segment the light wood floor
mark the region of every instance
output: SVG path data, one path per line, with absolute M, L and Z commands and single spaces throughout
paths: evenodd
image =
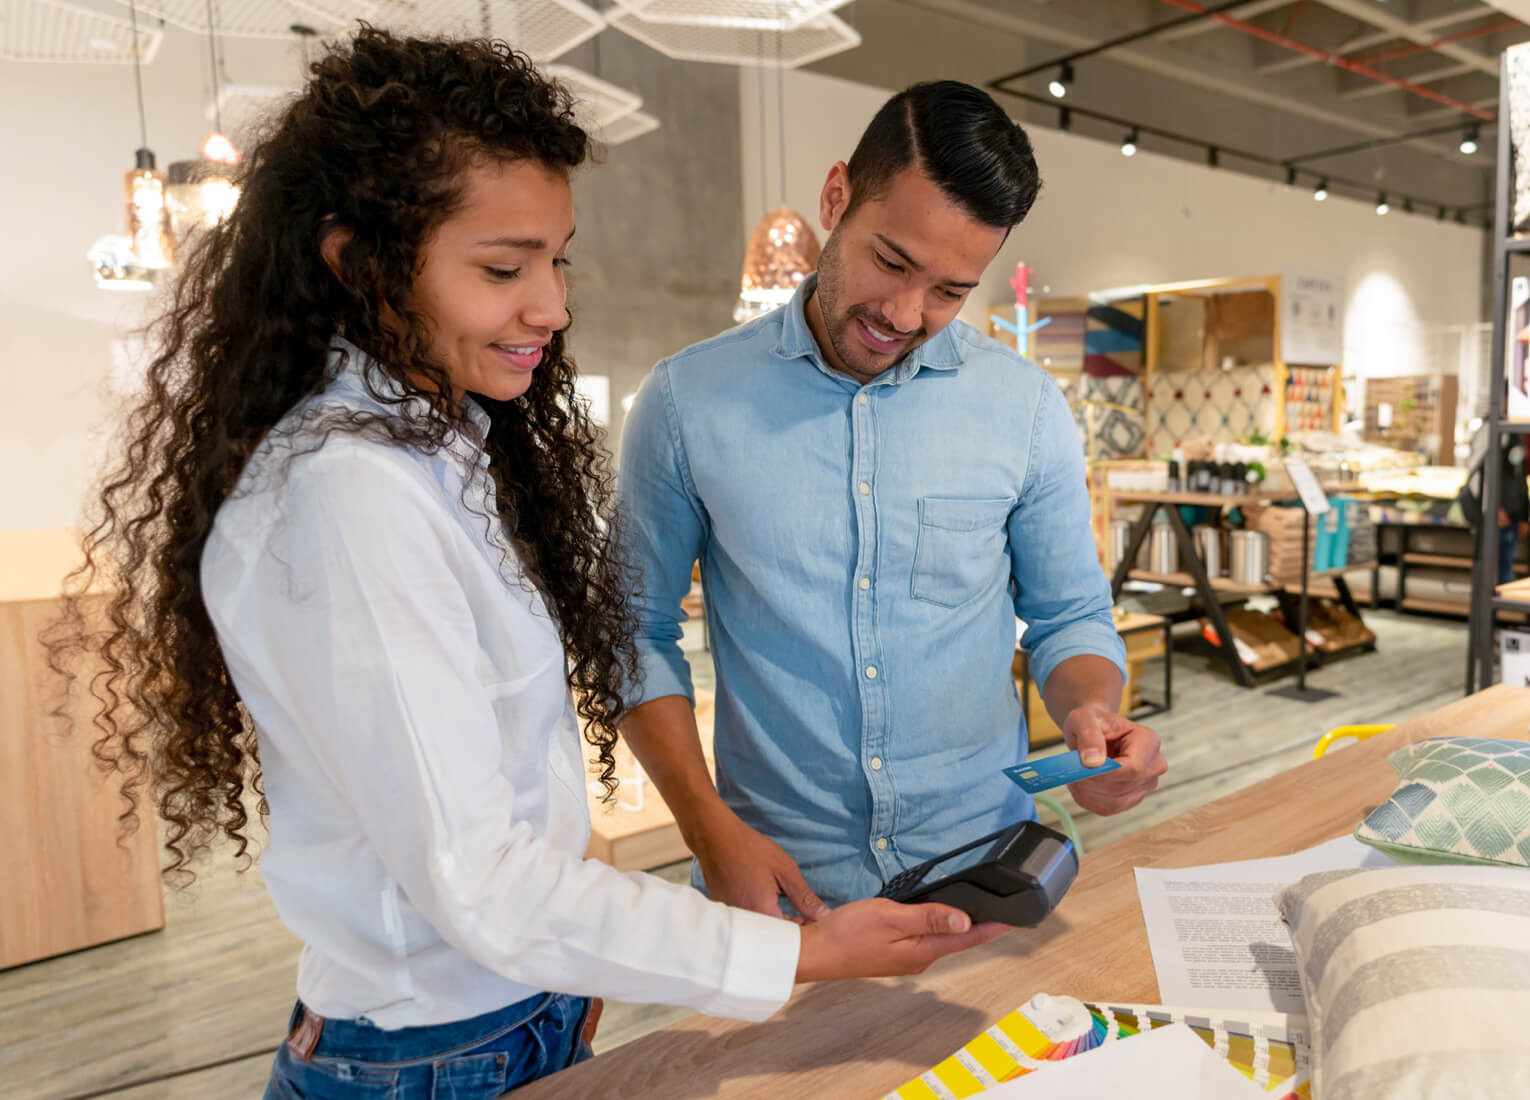
M 167 896 L 167 928 L 157 933 L 0 973 L 0 1094 L 11 1100 L 72 1100 L 109 1095 L 115 1100 L 239 1100 L 259 1096 L 292 1004 L 298 942 L 280 925 L 255 869 L 240 875 L 226 861 L 204 871 L 195 892 Z M 1330 727 L 1357 722 L 1398 721 L 1460 697 L 1466 644 L 1465 623 L 1371 611 L 1366 617 L 1379 637 L 1379 651 L 1312 673 L 1308 683 L 1342 693 L 1316 705 L 1269 696 L 1269 686 L 1246 692 L 1203 658 L 1175 655 L 1175 708 L 1151 722 L 1161 735 L 1172 767 L 1160 791 L 1133 812 L 1102 820 L 1080 812 L 1076 818 L 1087 850 L 1290 767 L 1309 757 L 1313 741 Z M 664 1007 L 609 1005 L 596 1050 L 624 1043 L 686 1014 Z M 699 687 L 711 687 L 711 670 L 704 653 L 692 653 Z M 689 868 L 676 864 L 661 873 L 681 881 Z M 1155 666 L 1149 665 L 1148 682 L 1156 690 Z

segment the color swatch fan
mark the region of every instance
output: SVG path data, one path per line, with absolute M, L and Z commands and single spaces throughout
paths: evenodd
M 886 1096 L 882 1100 L 958 1100 L 979 1095 L 990 1089 L 1110 1043 L 1175 1023 L 1187 1025 L 1220 1057 L 1277 1100 L 1310 1100 L 1309 1051 L 1304 1019 L 1276 1014 L 1233 1020 L 1197 1012 L 1155 1006 L 1084 1003 L 1072 997 L 1038 994 L 940 1063 Z
M 883 1100 L 946 1100 L 950 1097 L 968 1097 L 1032 1071 L 1051 1061 L 1060 1061 L 1095 1048 L 1117 1037 L 1120 1028 L 1114 1016 L 1092 1012 L 1088 1006 L 1072 997 L 1037 994 L 1031 1001 L 1010 1013 L 944 1061 L 887 1096 Z

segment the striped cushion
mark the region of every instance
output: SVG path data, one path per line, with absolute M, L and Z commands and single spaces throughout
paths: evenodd
M 1530 1096 L 1530 871 L 1488 866 L 1405 866 L 1393 868 L 1335 871 L 1308 876 L 1279 894 L 1276 901 L 1292 933 L 1313 1035 L 1314 1096 L 1327 1100 L 1443 1100 Z

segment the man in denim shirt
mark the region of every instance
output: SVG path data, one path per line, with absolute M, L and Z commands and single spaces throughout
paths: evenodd
M 984 92 L 958 82 L 918 85 L 895 97 L 875 116 L 850 161 L 833 166 L 821 195 L 820 218 L 829 235 L 818 270 L 786 307 L 660 362 L 642 386 L 627 421 L 621 461 L 623 520 L 641 584 L 639 645 L 643 684 L 622 732 L 667 802 L 698 861 L 694 878 L 715 898 L 763 912 L 822 916 L 825 906 L 875 894 L 897 872 L 1035 813 L 1031 800 L 1001 770 L 1026 759 L 1027 736 L 1011 671 L 1017 615 L 1046 707 L 1088 763 L 1112 756 L 1122 768 L 1072 786 L 1076 801 L 1095 813 L 1116 813 L 1140 802 L 1166 768 L 1155 733 L 1118 715 L 1125 656 L 1091 534 L 1081 446 L 1062 392 L 1042 370 L 954 318 L 1036 196 L 1039 181 L 1028 138 Z M 688 667 L 679 649 L 681 604 L 699 558 L 717 677 L 714 788 L 699 743 Z

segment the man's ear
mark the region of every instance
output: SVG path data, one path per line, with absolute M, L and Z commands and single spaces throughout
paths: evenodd
M 354 238 L 354 229 L 341 224 L 331 216 L 321 223 L 319 246 L 322 257 L 326 265 L 338 279 L 341 273 L 341 254 L 344 248 Z
M 847 165 L 842 160 L 831 167 L 820 196 L 820 219 L 822 228 L 827 232 L 832 233 L 848 208 L 851 197 L 851 189 Z

